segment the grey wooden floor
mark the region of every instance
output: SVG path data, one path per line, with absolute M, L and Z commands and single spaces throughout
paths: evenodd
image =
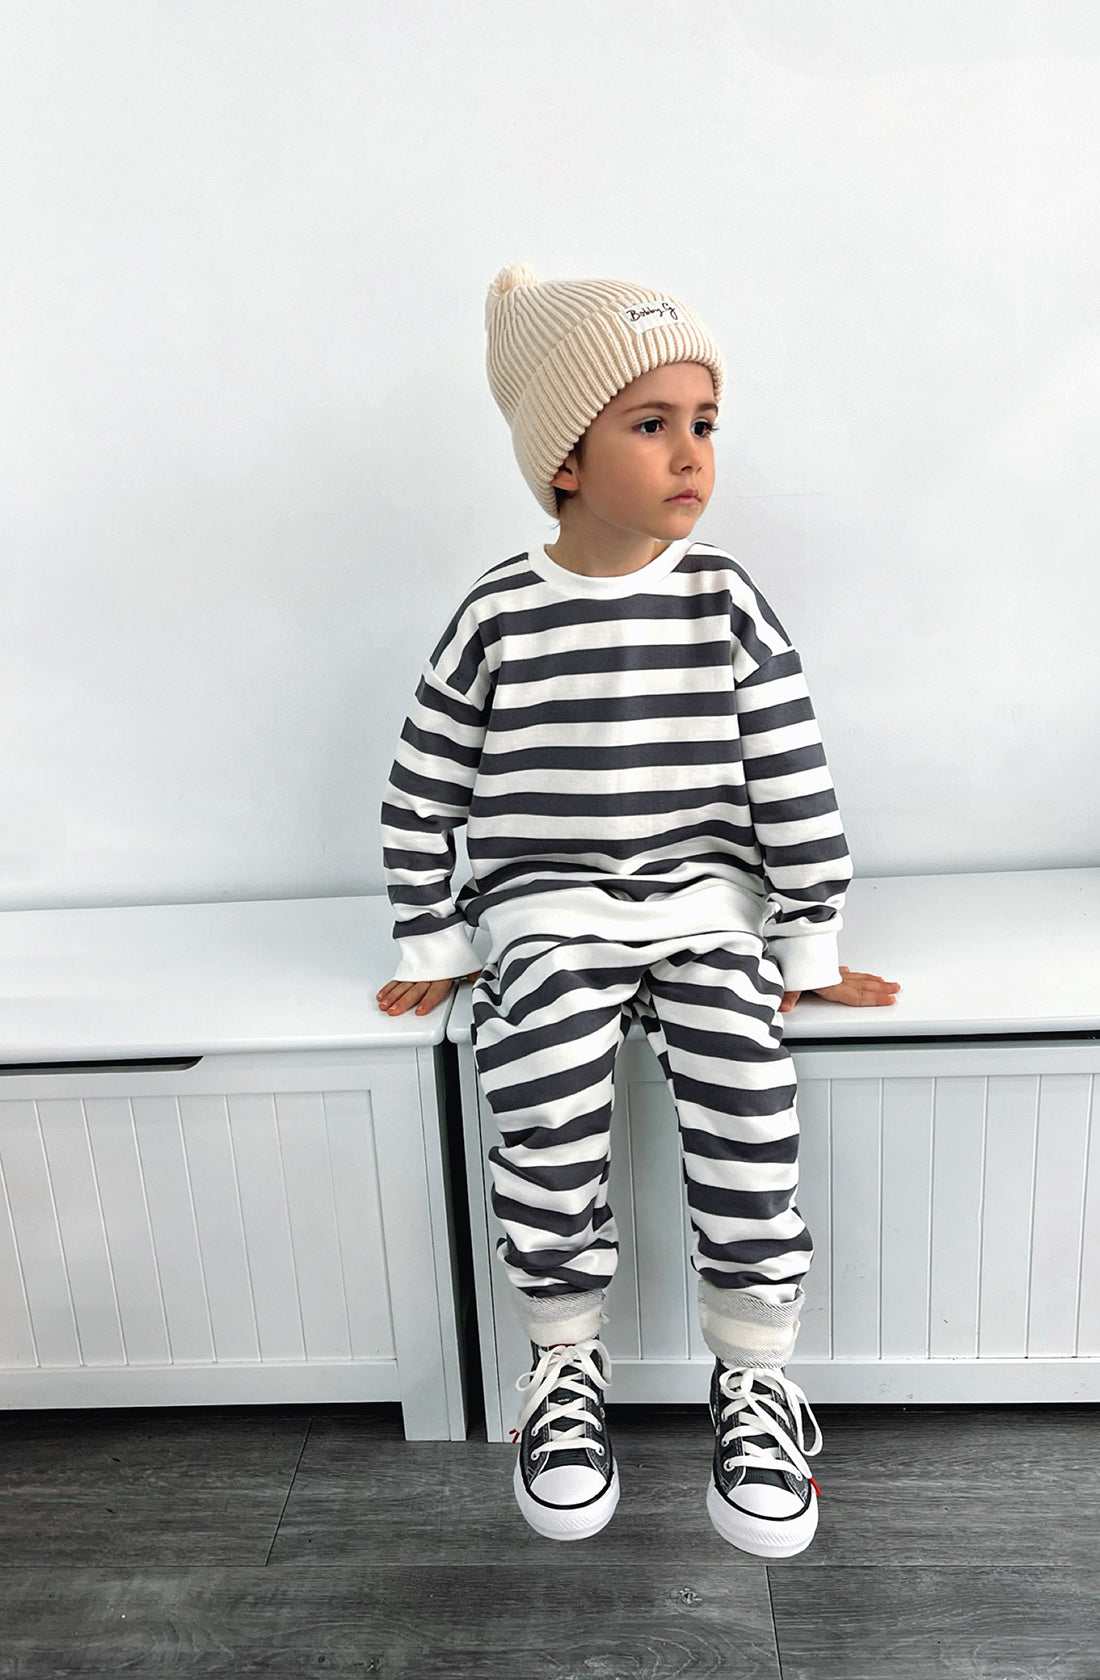
M 0 1673 L 4 1680 L 143 1677 L 378 1677 L 393 1680 L 666 1680 L 679 1675 L 724 1680 L 1100 1680 L 1100 1410 L 1096 1407 L 818 1408 L 826 1445 L 815 1466 L 823 1494 L 819 1537 L 803 1557 L 766 1566 L 719 1541 L 703 1510 L 711 1438 L 703 1407 L 611 1407 L 608 1413 L 621 1464 L 622 1498 L 614 1521 L 596 1540 L 566 1545 L 539 1540 L 523 1523 L 511 1499 L 512 1449 L 485 1443 L 405 1444 L 397 1406 L 6 1413 L 0 1477 Z

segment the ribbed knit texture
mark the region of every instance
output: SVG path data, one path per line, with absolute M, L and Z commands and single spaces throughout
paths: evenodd
M 403 955 L 400 978 L 442 978 L 475 968 L 466 929 L 495 905 L 585 886 L 619 909 L 710 881 L 729 882 L 757 898 L 766 914 L 762 930 L 778 956 L 784 939 L 812 946 L 816 935 L 833 941 L 852 870 L 833 787 L 799 658 L 782 626 L 740 563 L 710 544 L 685 539 L 639 573 L 612 579 L 575 576 L 554 565 L 539 546 L 493 567 L 474 584 L 425 666 L 394 763 L 382 813 L 387 881 Z M 455 902 L 453 829 L 465 822 L 472 875 Z
M 485 311 L 488 377 L 494 397 L 510 425 L 519 468 L 545 512 L 556 515 L 556 501 L 550 481 L 597 414 L 620 391 L 641 375 L 670 362 L 698 361 L 711 369 L 717 403 L 723 398 L 724 368 L 720 351 L 693 310 L 668 294 L 628 282 L 596 279 L 537 282 L 528 264 L 515 264 L 500 271 L 489 290 Z M 637 331 L 626 316 L 631 316 L 643 330 Z

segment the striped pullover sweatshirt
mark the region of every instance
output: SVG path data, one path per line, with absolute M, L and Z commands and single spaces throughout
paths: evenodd
M 582 577 L 554 563 L 540 542 L 482 574 L 466 596 L 425 666 L 400 741 L 382 811 L 385 870 L 401 957 L 396 979 L 443 979 L 481 967 L 468 930 L 484 925 L 497 951 L 520 934 L 597 935 L 623 940 L 687 936 L 714 930 L 748 930 L 762 936 L 790 991 L 838 982 L 837 935 L 852 870 L 832 783 L 798 655 L 779 621 L 741 564 L 712 544 L 689 538 L 673 543 L 646 567 L 622 577 Z M 466 823 L 471 877 L 453 897 L 454 829 Z

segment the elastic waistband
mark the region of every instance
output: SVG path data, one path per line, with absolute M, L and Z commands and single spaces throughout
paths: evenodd
M 550 933 L 564 937 L 594 937 L 623 942 L 673 939 L 701 934 L 743 932 L 761 937 L 766 904 L 747 891 L 725 881 L 710 881 L 673 893 L 641 901 L 616 898 L 592 886 L 566 888 L 516 897 L 485 908 L 478 919 L 490 938 L 494 954 L 518 937 Z

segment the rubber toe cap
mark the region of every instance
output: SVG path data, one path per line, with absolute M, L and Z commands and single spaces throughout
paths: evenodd
M 804 1509 L 806 1499 L 776 1486 L 750 1482 L 739 1485 L 731 1491 L 731 1502 L 739 1508 L 754 1515 L 775 1519 L 782 1519 L 794 1516 Z
M 607 1485 L 605 1480 L 595 1469 L 580 1465 L 561 1465 L 548 1467 L 531 1482 L 531 1493 L 537 1499 L 549 1505 L 564 1508 L 585 1504 L 599 1496 Z

